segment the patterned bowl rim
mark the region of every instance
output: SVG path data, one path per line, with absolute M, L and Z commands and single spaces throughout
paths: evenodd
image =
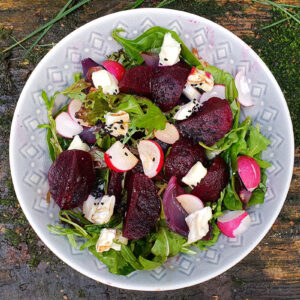
M 288 192 L 293 173 L 294 157 L 294 146 L 293 129 L 288 107 L 283 94 L 276 80 L 271 72 L 258 55 L 243 41 L 229 30 L 220 25 L 200 16 L 185 12 L 171 9 L 161 8 L 140 8 L 138 9 L 118 12 L 98 18 L 78 28 L 66 36 L 47 53 L 34 70 L 27 81 L 20 96 L 15 110 L 11 128 L 9 150 L 11 173 L 15 191 L 23 212 L 34 230 L 39 237 L 54 254 L 67 264 L 84 275 L 93 279 L 118 288 L 133 290 L 154 291 L 161 291 L 172 290 L 192 286 L 204 282 L 217 276 L 231 268 L 245 257 L 254 249 L 267 233 L 275 221 L 283 205 Z M 161 12 L 173 14 L 175 13 L 185 17 L 195 18 L 204 23 L 216 27 L 222 31 L 226 31 L 230 36 L 232 40 L 236 40 L 242 45 L 250 49 L 255 58 L 260 64 L 284 104 L 284 113 L 289 116 L 286 120 L 291 137 L 289 147 L 291 150 L 289 154 L 292 158 L 289 166 L 285 166 L 289 169 L 289 174 L 285 184 L 283 193 L 285 197 L 276 202 L 277 206 L 276 211 L 272 217 L 257 236 L 255 240 L 251 246 L 243 249 L 240 254 L 234 257 L 231 262 L 220 266 L 218 270 L 205 275 L 202 274 L 201 278 L 192 277 L 183 282 L 174 281 L 166 283 L 164 286 L 157 289 L 148 288 L 146 281 L 144 285 L 135 286 L 132 282 L 123 283 L 118 281 L 118 276 L 114 279 L 110 279 L 110 282 L 106 282 L 104 276 L 96 276 L 87 269 L 79 267 L 74 264 L 74 258 L 57 251 L 54 244 L 49 241 L 47 235 L 42 232 L 38 224 L 31 215 L 29 207 L 25 205 L 26 201 L 23 197 L 20 186 L 22 184 L 18 179 L 16 170 L 18 162 L 12 154 L 14 149 L 17 137 L 16 131 L 17 125 L 17 116 L 20 112 L 22 98 L 30 88 L 33 75 L 40 72 L 51 56 L 53 51 L 70 40 L 80 32 L 85 30 L 97 23 L 100 19 L 104 21 L 119 17 L 121 20 L 123 16 L 134 15 L 137 11 L 142 12 L 149 16 Z

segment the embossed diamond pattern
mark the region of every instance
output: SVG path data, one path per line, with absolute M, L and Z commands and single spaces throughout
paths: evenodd
M 184 274 L 188 276 L 191 275 L 194 269 L 194 265 L 193 262 L 190 257 L 185 256 L 187 255 L 183 255 L 180 257 L 179 264 L 179 271 Z
M 204 260 L 212 264 L 218 264 L 220 259 L 220 255 L 216 249 L 210 248 L 206 251 L 205 250 Z
M 165 275 L 166 277 L 166 268 L 165 266 L 161 266 L 157 268 L 151 271 L 150 270 L 151 277 L 158 281 L 160 281 Z

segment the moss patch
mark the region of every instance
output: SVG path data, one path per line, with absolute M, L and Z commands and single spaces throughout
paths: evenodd
M 288 21 L 267 29 L 261 30 L 257 29 L 255 33 L 256 37 L 243 37 L 244 41 L 254 49 L 268 66 L 278 82 L 284 94 L 287 101 L 293 122 L 296 148 L 300 145 L 300 75 L 299 77 L 300 63 L 299 53 L 300 49 L 300 27 L 293 19 Z M 271 10 L 272 18 L 272 22 L 275 22 L 284 18 L 287 16 L 275 9 Z M 259 24 L 259 29 L 269 24 Z

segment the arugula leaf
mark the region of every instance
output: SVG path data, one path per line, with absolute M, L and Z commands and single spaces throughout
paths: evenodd
M 80 72 L 75 73 L 73 74 L 74 82 L 76 83 L 82 79 L 82 73 Z
M 81 91 L 89 87 L 91 84 L 84 81 L 84 79 L 80 79 L 82 80 L 75 81 L 75 83 L 69 87 L 64 90 L 65 91 L 60 92 L 60 94 L 67 96 L 72 99 L 78 99 L 82 101 L 85 100 L 86 96 L 86 94 Z M 78 75 L 73 78 L 78 79 Z
M 241 210 L 242 208 L 242 203 L 235 191 L 233 186 L 230 184 L 225 188 L 224 203 L 225 207 L 230 210 Z M 234 181 L 234 176 L 232 176 L 232 177 Z
M 200 240 L 193 244 L 195 246 L 201 250 L 207 250 L 207 247 L 213 246 L 217 241 L 220 234 L 221 233 L 215 221 L 212 221 L 211 223 L 213 228 L 212 233 L 212 239 L 207 241 L 201 240 Z
M 119 51 L 115 52 L 114 52 L 108 56 L 107 55 L 107 60 L 116 61 L 118 62 L 127 70 L 135 66 L 136 66 L 136 64 L 135 60 L 130 57 L 125 51 L 124 53 L 124 49 L 120 49 Z
M 214 79 L 214 83 L 216 84 L 220 84 L 225 85 L 225 96 L 227 100 L 231 103 L 236 99 L 238 98 L 238 91 L 236 87 L 234 79 L 231 74 L 222 70 L 221 70 L 214 66 L 208 65 L 203 71 L 211 73 Z
M 139 261 L 135 256 L 129 247 L 123 244 L 121 244 L 121 254 L 126 261 L 135 269 L 138 270 L 142 270 L 143 268 L 143 267 Z
M 53 162 L 59 154 L 63 151 L 58 139 L 56 132 L 56 124 L 54 118 L 52 114 L 53 108 L 55 101 L 55 99 L 58 93 L 56 93 L 49 99 L 45 91 L 43 89 L 42 92 L 42 97 L 46 105 L 48 118 L 49 122 L 49 125 L 46 125 L 48 129 L 47 137 L 47 141 L 49 150 L 49 154 Z M 40 125 L 37 127 L 41 128 L 45 127 L 45 125 Z M 50 135 L 49 131 L 50 129 L 51 133 Z
M 121 110 L 126 112 L 130 114 L 142 115 L 144 114 L 137 100 L 134 96 L 130 95 L 126 95 L 122 100 L 118 106 L 115 110 L 116 112 Z
M 203 69 L 201 62 L 197 59 L 189 49 L 183 42 L 175 31 L 171 31 L 167 29 L 157 26 L 156 26 L 149 29 L 138 37 L 132 40 L 121 37 L 118 33 L 126 31 L 123 29 L 116 29 L 113 31 L 112 36 L 116 41 L 122 45 L 126 53 L 139 65 L 145 62 L 140 53 L 143 52 L 159 52 L 163 42 L 164 36 L 166 33 L 170 33 L 175 40 L 181 44 L 181 55 L 187 63 L 191 66 L 195 66 L 199 68 L 199 69 Z
M 252 157 L 257 154 L 267 149 L 267 147 L 271 142 L 270 140 L 265 137 L 259 132 L 259 128 L 257 126 L 256 128 L 252 126 L 249 130 L 250 130 L 249 136 L 247 140 L 247 144 L 248 148 L 247 155 L 251 156 Z
M 134 271 L 136 271 L 135 270 L 124 258 L 120 252 L 113 249 L 110 250 L 105 252 L 99 253 L 96 250 L 95 246 L 91 246 L 88 248 L 90 252 L 108 267 L 110 273 L 112 273 L 118 275 L 127 275 Z
M 141 256 L 140 255 L 138 259 L 139 261 L 139 262 L 142 266 L 144 270 L 152 270 L 162 265 L 164 263 L 162 262 L 158 262 L 153 260 L 149 260 Z
M 225 194 L 225 193 L 224 189 L 221 193 L 219 198 L 217 202 L 217 206 L 214 208 L 213 219 L 215 219 L 215 221 L 218 217 L 223 215 L 222 210 L 222 206 Z
M 165 129 L 166 124 L 167 120 L 165 116 L 158 106 L 157 106 L 149 100 L 145 99 L 140 99 L 136 101 L 138 101 L 139 105 L 145 106 L 146 113 L 142 115 L 136 115 L 131 122 L 134 127 L 139 128 L 144 128 L 148 130 L 149 131 L 151 131 L 155 129 L 161 130 Z

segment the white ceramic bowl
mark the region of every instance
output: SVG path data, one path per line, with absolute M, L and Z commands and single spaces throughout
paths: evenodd
M 280 211 L 288 191 L 293 169 L 294 149 L 292 125 L 284 96 L 270 71 L 262 61 L 248 46 L 232 33 L 220 26 L 204 18 L 184 12 L 164 9 L 138 9 L 113 14 L 97 19 L 83 26 L 70 34 L 55 46 L 43 59 L 32 73 L 21 94 L 13 119 L 10 142 L 10 161 L 13 181 L 16 193 L 25 215 L 40 238 L 59 258 L 75 269 L 87 276 L 106 284 L 121 288 L 140 290 L 168 290 L 181 288 L 201 283 L 222 273 L 237 263 L 251 251 L 267 233 Z M 72 248 L 65 237 L 52 234 L 47 230 L 47 225 L 57 223 L 59 209 L 52 201 L 49 206 L 46 202 L 46 194 L 48 190 L 47 173 L 51 163 L 48 155 L 44 129 L 37 129 L 38 124 L 47 123 L 46 109 L 40 95 L 42 89 L 51 94 L 66 87 L 72 83 L 72 74 L 81 70 L 81 58 L 90 57 L 97 61 L 103 61 L 106 55 L 121 47 L 111 38 L 111 33 L 114 28 L 123 27 L 128 38 L 133 38 L 156 24 L 176 31 L 189 48 L 196 47 L 201 55 L 211 64 L 235 74 L 240 69 L 244 69 L 248 78 L 255 106 L 242 110 L 242 117 L 249 115 L 258 123 L 263 134 L 271 140 L 272 144 L 264 154 L 264 158 L 272 162 L 273 166 L 268 169 L 268 190 L 264 204 L 253 207 L 248 210 L 252 220 L 252 224 L 248 231 L 239 238 L 233 239 L 221 236 L 216 245 L 193 256 L 180 255 L 169 260 L 164 266 L 152 271 L 139 271 L 126 276 L 117 276 L 109 273 L 106 267 L 86 251 L 81 252 Z

